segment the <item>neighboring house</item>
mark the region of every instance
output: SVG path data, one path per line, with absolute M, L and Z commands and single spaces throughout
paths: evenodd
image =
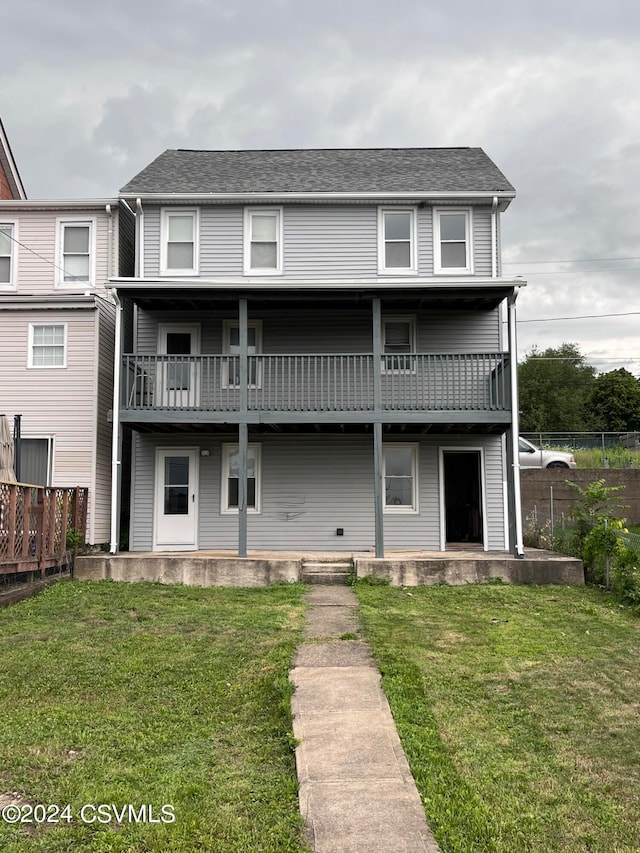
M 26 199 L 26 193 L 23 185 L 1 119 L 0 122 L 0 200 L 15 199 Z
M 114 302 L 105 285 L 110 277 L 132 271 L 135 216 L 120 200 L 32 201 L 22 200 L 0 201 L 0 411 L 10 416 L 21 414 L 20 481 L 40 485 L 89 487 L 89 507 L 86 537 L 89 544 L 109 542 L 111 483 L 111 425 L 108 420 L 113 398 Z
M 516 194 L 512 186 L 481 149 L 421 149 L 250 151 L 166 151 L 121 189 L 121 198 L 137 211 L 137 276 L 112 279 L 118 304 L 116 439 L 132 440 L 131 479 L 125 477 L 122 500 L 130 509 L 129 546 L 134 551 L 208 549 L 268 549 L 346 551 L 467 547 L 521 552 L 518 482 L 514 483 L 512 461 L 517 450 L 517 408 L 515 400 L 515 295 L 522 281 L 500 275 L 500 216 Z M 117 491 L 114 487 L 113 552 L 117 547 Z

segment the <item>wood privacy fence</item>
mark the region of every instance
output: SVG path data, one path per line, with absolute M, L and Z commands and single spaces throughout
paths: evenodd
M 34 572 L 43 576 L 47 569 L 70 564 L 70 550 L 67 545 L 69 531 L 76 531 L 83 535 L 86 528 L 88 489 L 77 487 L 39 487 L 0 481 L 0 575 L 28 572 Z

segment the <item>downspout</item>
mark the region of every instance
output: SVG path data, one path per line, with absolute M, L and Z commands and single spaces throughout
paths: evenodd
M 515 537 L 514 550 L 517 557 L 524 557 L 521 503 L 519 456 L 519 409 L 517 363 L 516 305 L 518 287 L 508 299 L 508 319 L 510 370 L 511 416 L 511 463 L 513 467 L 513 504 Z
M 122 346 L 122 306 L 116 288 L 112 288 L 111 292 L 116 306 L 115 325 L 114 360 L 112 435 L 112 453 L 111 508 L 110 553 L 114 554 L 118 552 L 119 542 L 120 484 L 120 389 Z
M 111 204 L 106 204 L 106 212 L 108 219 L 108 235 L 107 258 L 107 279 L 111 279 L 113 272 L 113 214 Z
M 491 274 L 492 278 L 496 278 L 498 274 L 497 263 L 497 214 L 498 200 L 497 196 L 494 196 L 492 204 L 491 221 Z
M 136 277 L 140 278 L 144 276 L 144 214 L 141 199 L 137 197 L 136 202 L 136 219 L 137 219 L 135 235 L 135 251 L 136 255 L 135 272 Z

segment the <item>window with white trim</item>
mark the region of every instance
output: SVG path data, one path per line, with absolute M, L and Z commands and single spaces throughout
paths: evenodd
M 29 368 L 66 368 L 66 353 L 67 333 L 66 324 L 29 324 L 29 355 L 28 364 Z
M 14 265 L 15 267 L 14 250 L 15 227 L 14 223 L 4 222 L 0 222 L 0 289 L 14 289 Z
M 410 359 L 409 354 L 416 352 L 416 325 L 414 317 L 391 316 L 382 318 L 382 350 L 384 355 L 383 360 L 383 372 L 389 372 L 410 371 L 415 369 L 415 359 Z
M 239 325 L 236 321 L 226 320 L 223 325 L 223 352 L 231 356 L 223 361 L 222 388 L 240 388 L 239 363 Z M 262 349 L 262 324 L 260 320 L 249 320 L 247 329 L 248 351 L 249 356 L 259 354 Z M 258 359 L 249 359 L 248 372 L 248 387 L 259 388 L 261 384 L 261 371 Z
M 412 273 L 417 272 L 416 251 L 416 221 L 414 208 L 397 208 L 389 209 L 379 208 L 378 228 L 379 238 L 379 271 L 393 274 Z
M 20 480 L 24 483 L 33 485 L 48 486 L 52 481 L 53 437 L 49 436 L 41 437 L 28 437 L 22 436 L 20 443 Z
M 454 274 L 459 273 L 472 273 L 471 226 L 471 211 L 467 209 L 434 210 L 435 239 L 434 244 L 434 265 L 436 273 Z
M 224 444 L 222 450 L 222 477 L 221 512 L 229 514 L 238 513 L 239 477 L 239 449 L 237 444 Z M 253 513 L 259 513 L 261 505 L 261 446 L 257 444 L 249 444 L 247 462 L 247 511 Z
M 401 443 L 403 444 L 383 444 L 383 459 L 385 492 L 384 501 L 385 512 L 394 513 L 418 513 L 417 459 L 418 455 L 418 444 Z
M 59 220 L 59 285 L 71 287 L 93 284 L 95 280 L 94 257 L 94 228 L 95 224 L 93 220 Z
M 278 274 L 282 272 L 283 267 L 282 226 L 282 208 L 245 208 L 244 231 L 244 274 L 259 275 Z
M 198 273 L 199 219 L 197 209 L 166 209 L 162 211 L 161 228 L 161 275 L 193 275 Z

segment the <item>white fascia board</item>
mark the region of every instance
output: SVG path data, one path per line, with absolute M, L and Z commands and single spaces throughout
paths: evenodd
M 166 205 L 174 203 L 178 204 L 204 202 L 276 203 L 277 200 L 294 201 L 320 200 L 324 201 L 343 200 L 378 200 L 382 203 L 392 200 L 411 200 L 428 202 L 432 201 L 440 203 L 450 201 L 458 203 L 463 200 L 492 202 L 494 198 L 507 203 L 514 199 L 516 195 L 514 191 L 482 192 L 436 192 L 424 191 L 390 192 L 273 192 L 267 193 L 236 192 L 230 193 L 121 193 L 119 199 L 138 199 L 142 202 L 150 202 Z
M 117 209 L 121 199 L 115 198 L 107 198 L 105 199 L 74 199 L 52 200 L 0 200 L 0 211 L 6 210 L 103 210 L 108 204 Z
M 73 309 L 94 310 L 97 306 L 97 297 L 92 295 L 79 295 L 65 294 L 48 296 L 30 295 L 10 295 L 0 295 L 0 307 L 4 310 L 52 310 Z
M 431 288 L 450 289 L 471 289 L 486 287 L 512 289 L 526 286 L 526 282 L 520 278 L 511 278 L 471 277 L 453 277 L 427 279 L 414 277 L 378 279 L 341 279 L 337 280 L 274 282 L 263 278 L 229 279 L 221 279 L 183 278 L 172 280 L 164 278 L 110 278 L 109 284 L 121 291 L 138 290 L 142 287 L 149 290 L 174 290 L 178 288 L 187 288 L 207 290 L 217 289 L 299 291 L 302 287 L 305 291 L 320 290 L 344 290 L 357 288 L 386 290 L 390 287 L 401 289 L 427 289 Z

